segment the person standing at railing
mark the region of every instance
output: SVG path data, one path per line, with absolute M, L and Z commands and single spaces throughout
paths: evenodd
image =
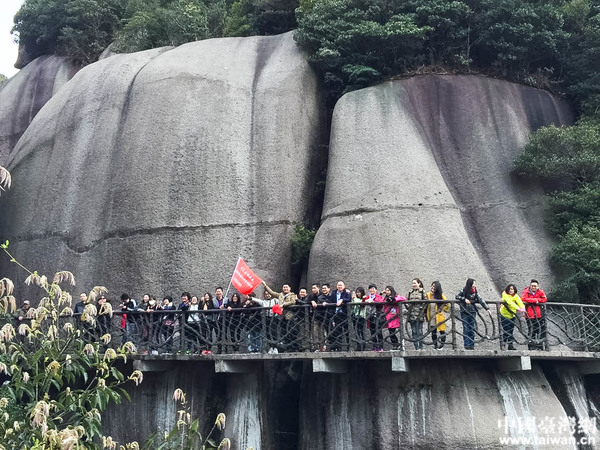
M 415 303 L 410 303 L 406 305 L 408 310 L 408 322 L 411 327 L 411 332 L 413 343 L 416 350 L 423 350 L 423 327 L 425 319 L 425 312 L 427 304 L 424 301 L 428 299 L 424 290 L 422 282 L 418 277 L 411 280 L 411 289 L 406 298 L 409 302 L 412 301 Z
M 207 292 L 203 296 L 199 303 L 200 307 L 200 310 L 204 311 L 201 315 L 201 347 L 203 356 L 211 354 L 210 345 L 212 338 L 213 325 L 216 318 L 218 318 L 216 314 L 207 313 L 208 310 L 213 309 L 213 302 L 212 295 Z
M 271 308 L 278 304 L 278 299 L 272 297 L 270 293 L 265 288 L 264 293 L 264 299 L 257 299 L 252 292 L 249 296 L 254 304 L 266 308 L 270 308 L 269 310 L 260 311 L 254 315 L 254 319 L 251 320 L 250 343 L 249 350 L 252 352 L 261 352 L 263 345 L 262 340 L 263 332 L 271 342 L 277 341 L 277 324 Z M 270 354 L 274 354 L 278 353 L 276 346 L 270 346 L 268 353 Z M 262 325 L 261 314 L 265 314 L 266 329 L 263 330 Z
M 344 348 L 348 348 L 348 338 L 349 328 L 348 323 L 347 304 L 351 302 L 351 293 L 347 290 L 343 281 L 337 281 L 336 290 L 333 294 L 333 298 L 336 306 L 334 315 L 332 319 L 332 328 L 328 339 L 331 351 L 340 351 Z
M 517 312 L 525 312 L 525 307 L 523 302 L 517 293 L 517 287 L 513 284 L 509 284 L 502 294 L 502 305 L 500 308 L 500 318 L 502 334 L 502 342 L 504 347 L 509 350 L 516 350 L 513 344 L 514 340 L 513 334 L 514 330 Z
M 427 300 L 439 300 L 439 302 L 427 304 L 426 316 L 432 336 L 433 345 L 435 349 L 441 349 L 444 347 L 446 340 L 446 319 L 445 312 L 448 312 L 451 304 L 440 302 L 445 301 L 446 297 L 443 293 L 442 287 L 440 281 L 434 281 L 431 285 L 430 290 L 427 294 Z
M 294 314 L 293 310 L 285 308 L 296 304 L 297 298 L 296 294 L 291 291 L 291 287 L 287 284 L 282 285 L 282 292 L 275 292 L 263 281 L 265 288 L 272 296 L 278 300 L 278 303 L 283 309 L 280 322 L 278 328 L 278 344 L 282 346 L 284 350 L 287 350 L 291 341 L 290 333 L 296 331 L 291 329 L 292 321 Z
M 225 326 L 224 322 L 225 318 L 224 314 L 220 313 L 221 314 L 215 314 L 214 319 L 214 323 L 216 338 L 218 345 L 218 353 L 222 352 L 222 342 L 225 337 Z M 213 309 L 226 310 L 229 299 L 224 296 L 224 292 L 222 287 L 218 286 L 215 290 L 215 295 L 213 299 Z
M 326 343 L 328 334 L 330 311 L 333 315 L 333 309 L 328 308 L 328 305 L 336 303 L 331 298 L 332 293 L 329 284 L 325 283 L 321 285 L 320 293 L 317 285 L 313 285 L 312 292 L 311 304 L 313 308 L 313 315 L 316 329 L 314 341 L 318 341 L 315 351 L 326 351 Z M 315 294 L 315 287 L 317 292 Z
M 167 312 L 161 315 L 161 329 L 160 333 L 164 346 L 163 353 L 172 353 L 173 339 L 175 331 L 176 320 L 174 311 L 176 310 L 176 306 L 173 304 L 173 300 L 171 296 L 168 295 L 163 298 L 164 299 L 160 309 Z
M 133 313 L 137 308 L 137 304 L 135 300 L 131 298 L 128 294 L 124 293 L 121 296 L 121 302 L 120 307 L 123 312 L 126 316 L 125 328 L 124 333 L 123 339 L 123 343 L 130 341 L 137 345 L 137 315 Z
M 226 317 L 226 326 L 232 345 L 232 349 L 234 352 L 238 352 L 242 341 L 243 329 L 242 314 L 241 312 L 245 304 L 242 300 L 240 295 L 237 292 L 232 294 L 230 301 L 228 302 L 227 309 L 228 313 Z
M 366 323 L 366 306 L 354 305 L 352 308 L 352 313 L 353 325 L 355 330 L 356 340 L 356 351 L 366 351 L 366 345 L 365 333 Z M 357 287 L 355 291 L 352 294 L 351 303 L 364 303 L 368 297 L 363 287 Z
M 384 301 L 387 303 L 384 309 L 386 324 L 388 331 L 390 342 L 393 350 L 397 350 L 399 345 L 398 330 L 400 326 L 399 313 L 401 306 L 398 302 L 403 302 L 407 298 L 398 295 L 392 286 L 386 286 L 384 290 Z M 422 331 L 421 333 L 421 339 L 422 337 Z M 416 347 L 416 340 L 415 345 Z
M 140 346 L 143 349 L 138 349 L 142 354 L 146 354 L 148 349 L 148 345 L 150 338 L 150 321 L 151 317 L 146 314 L 137 316 L 140 336 Z M 141 303 L 137 306 L 136 311 L 147 312 L 149 308 L 149 304 L 151 298 L 149 294 L 144 294 Z
M 307 319 L 308 315 L 308 307 L 310 303 L 307 290 L 305 287 L 300 287 L 296 303 L 297 307 L 295 317 L 293 318 L 294 324 L 291 328 L 298 330 L 291 346 L 291 351 L 301 351 L 307 349 L 309 346 L 308 340 L 309 334 Z
M 465 286 L 455 297 L 460 306 L 461 319 L 463 326 L 463 340 L 465 350 L 474 350 L 474 338 L 476 326 L 477 304 L 480 304 L 485 310 L 489 311 L 489 307 L 487 305 L 477 292 L 476 283 L 474 279 L 469 278 L 466 282 Z
M 201 316 L 199 312 L 200 306 L 197 296 L 192 296 L 190 302 L 188 309 L 189 313 L 186 319 L 187 331 L 185 334 L 186 344 L 186 352 L 197 354 L 200 348 Z
M 157 301 L 156 297 L 151 297 L 146 308 L 146 322 L 148 325 L 148 338 L 151 354 L 158 355 L 158 346 L 160 323 L 160 314 L 156 313 L 160 308 L 159 302 Z
M 368 322 L 368 326 L 372 343 L 372 351 L 383 351 L 383 328 L 386 322 L 386 316 L 384 315 L 382 306 L 370 305 L 366 307 L 366 314 Z M 369 292 L 368 297 L 363 300 L 367 303 L 383 303 L 384 301 L 383 297 L 377 292 L 377 286 L 373 284 L 368 285 Z
M 190 306 L 191 294 L 188 292 L 183 292 L 181 295 L 181 301 L 177 309 L 182 312 L 178 315 L 179 327 L 179 333 L 180 343 L 178 353 L 182 352 L 186 344 L 184 341 L 187 339 L 185 335 L 186 329 L 185 330 L 186 321 L 188 316 L 186 312 Z
M 545 348 L 546 328 L 544 313 L 544 308 L 547 298 L 544 291 L 539 288 L 539 281 L 532 279 L 529 286 L 523 290 L 521 298 L 525 305 L 527 326 L 528 324 L 529 340 L 528 348 L 531 350 L 540 350 Z

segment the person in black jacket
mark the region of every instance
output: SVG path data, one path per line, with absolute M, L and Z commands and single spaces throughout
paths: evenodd
M 467 350 L 474 350 L 474 337 L 476 324 L 477 306 L 478 302 L 486 311 L 490 309 L 477 292 L 476 283 L 474 279 L 468 278 L 464 288 L 455 296 L 456 300 L 459 301 L 461 315 L 461 319 L 463 326 L 463 334 L 464 348 Z
M 137 305 L 134 299 L 130 298 L 129 294 L 123 293 L 121 296 L 121 300 L 122 302 L 120 306 L 123 313 L 126 313 L 125 330 L 123 337 L 123 343 L 130 341 L 137 345 L 137 336 L 138 338 L 137 325 L 138 315 L 133 312 L 137 310 Z
M 174 311 L 177 309 L 173 302 L 172 296 L 168 295 L 163 298 L 163 303 L 160 309 L 167 312 L 161 315 L 160 334 L 162 338 L 163 350 L 163 354 L 172 353 L 173 347 L 173 340 L 176 324 L 176 319 Z
M 349 330 L 347 306 L 346 304 L 351 302 L 351 293 L 346 288 L 344 282 L 339 281 L 336 286 L 336 290 L 332 295 L 332 299 L 334 300 L 336 307 L 332 322 L 332 330 L 329 337 L 329 342 L 331 346 L 331 351 L 340 351 L 343 349 L 348 350 L 348 338 Z

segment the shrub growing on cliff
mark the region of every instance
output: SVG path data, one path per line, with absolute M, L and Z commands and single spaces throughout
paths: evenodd
M 308 51 L 309 57 L 323 72 L 325 83 L 335 97 L 349 91 L 373 84 L 384 78 L 405 73 L 423 64 L 442 65 L 453 70 L 468 70 L 472 67 L 537 84 L 538 73 L 552 74 L 559 71 L 561 61 L 568 53 L 570 33 L 564 27 L 563 1 L 543 2 L 532 0 L 410 0 L 399 2 L 355 0 L 315 0 L 301 3 L 301 7 L 297 10 L 298 28 L 296 35 L 297 42 Z M 361 72 L 370 76 L 361 76 L 358 83 L 349 75 L 357 72 L 349 67 L 362 67 Z
M 316 230 L 312 230 L 300 224 L 296 224 L 293 235 L 290 240 L 291 245 L 292 265 L 296 271 L 302 272 L 308 265 L 310 250 L 312 246 L 312 243 L 316 234 Z
M 371 1 L 359 0 L 334 0 L 315 2 L 306 10 L 301 7 L 297 11 L 298 28 L 295 34 L 295 40 L 309 52 L 309 60 L 317 65 L 323 73 L 326 86 L 334 98 L 346 92 L 373 84 L 388 76 L 401 72 L 417 63 L 427 32 L 431 31 L 431 27 L 418 27 L 414 20 L 414 15 L 401 13 L 397 8 L 382 0 Z
M 32 59 L 44 54 L 55 53 L 72 57 L 76 61 L 84 65 L 95 61 L 103 50 L 110 44 L 123 13 L 122 3 L 118 0 L 27 0 L 15 16 L 15 24 L 13 30 L 17 34 L 20 43 Z
M 169 1 L 153 0 L 130 0 L 123 28 L 116 34 L 116 51 L 125 52 L 139 51 L 162 46 L 176 46 L 187 42 L 205 39 L 209 37 L 208 9 L 204 2 L 197 0 L 173 0 Z
M 518 174 L 543 180 L 549 192 L 549 204 L 547 222 L 548 228 L 557 241 L 552 250 L 552 261 L 559 276 L 559 282 L 552 295 L 554 300 L 565 301 L 597 302 L 600 298 L 600 212 L 600 122 L 593 118 L 583 118 L 577 125 L 570 127 L 545 127 L 534 133 L 524 151 L 515 161 L 515 169 Z

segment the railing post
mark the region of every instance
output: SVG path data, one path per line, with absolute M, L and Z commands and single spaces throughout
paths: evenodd
M 502 316 L 500 312 L 501 306 L 501 304 L 495 303 L 497 316 L 498 324 L 499 345 L 500 349 L 505 350 L 504 345 L 504 330 L 502 324 Z M 515 314 L 515 321 L 517 316 Z M 514 328 L 513 330 L 513 337 L 514 335 Z
M 582 320 L 582 332 L 584 339 L 584 348 L 587 353 L 589 350 L 588 336 L 587 333 L 585 321 L 585 313 L 583 305 L 579 307 L 581 308 L 580 309 Z M 547 322 L 545 324 L 546 333 L 545 331 L 546 348 L 549 349 L 548 341 Z M 546 315 L 547 311 L 544 311 L 544 319 L 546 322 Z
M 403 314 L 403 306 L 401 302 L 397 302 L 398 325 L 399 335 L 399 348 L 402 352 L 404 349 L 404 326 L 403 319 L 404 321 Z
M 180 335 L 181 349 L 180 347 L 181 354 L 185 354 L 186 349 L 185 334 L 185 329 L 187 321 L 186 311 L 181 310 L 180 313 Z
M 455 303 L 450 303 L 451 305 L 450 312 L 452 328 L 452 346 L 453 350 L 457 349 L 456 334 L 456 323 L 455 310 L 455 306 L 454 308 Z

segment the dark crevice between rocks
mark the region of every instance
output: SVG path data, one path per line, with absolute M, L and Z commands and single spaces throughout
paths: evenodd
M 575 407 L 563 380 L 561 378 L 558 372 L 561 366 L 557 365 L 555 361 L 544 361 L 540 363 L 543 372 L 547 380 L 555 395 L 561 404 L 565 412 L 568 417 L 575 417 L 579 421 L 586 418 L 579 417 Z M 585 438 L 587 436 L 576 429 L 575 434 L 573 435 L 577 443 L 576 445 L 578 450 L 591 450 L 595 447 L 585 444 L 581 444 L 581 438 Z M 598 393 L 600 393 L 600 389 L 598 387 L 598 381 L 600 381 L 600 377 L 594 374 L 595 381 L 596 399 L 598 402 Z M 589 398 L 585 400 L 588 405 L 588 415 L 590 403 Z M 586 388 L 589 383 L 586 381 Z M 587 388 L 586 393 L 590 391 Z
M 264 410 L 266 423 L 270 425 L 272 432 L 271 436 L 274 441 L 271 448 L 281 450 L 295 450 L 299 448 L 300 404 L 301 385 L 303 377 L 303 371 L 307 368 L 303 361 L 285 361 L 265 365 L 266 378 L 262 380 L 268 387 L 265 400 L 266 406 Z
M 331 213 L 324 216 L 323 220 L 335 217 L 346 217 L 361 214 L 366 214 L 390 211 L 397 211 L 413 210 L 417 211 L 421 209 L 446 210 L 455 210 L 458 208 L 454 205 L 429 205 L 425 206 L 421 203 L 416 204 L 409 204 L 378 207 L 364 207 L 343 211 L 336 213 Z
M 68 232 L 64 231 L 60 232 L 50 232 L 31 235 L 17 236 L 15 239 L 16 243 L 28 242 L 53 238 L 57 238 L 63 240 L 68 248 L 75 253 L 84 253 L 93 249 L 100 244 L 109 239 L 122 239 L 131 237 L 160 235 L 165 233 L 174 232 L 192 232 L 232 228 L 259 227 L 285 225 L 292 225 L 292 222 L 288 220 L 280 220 L 278 221 L 265 221 L 242 223 L 233 223 L 206 225 L 188 226 L 166 226 L 147 229 L 123 230 L 116 230 L 104 234 L 99 238 L 94 240 L 89 244 L 81 246 L 77 246 L 72 243 Z

